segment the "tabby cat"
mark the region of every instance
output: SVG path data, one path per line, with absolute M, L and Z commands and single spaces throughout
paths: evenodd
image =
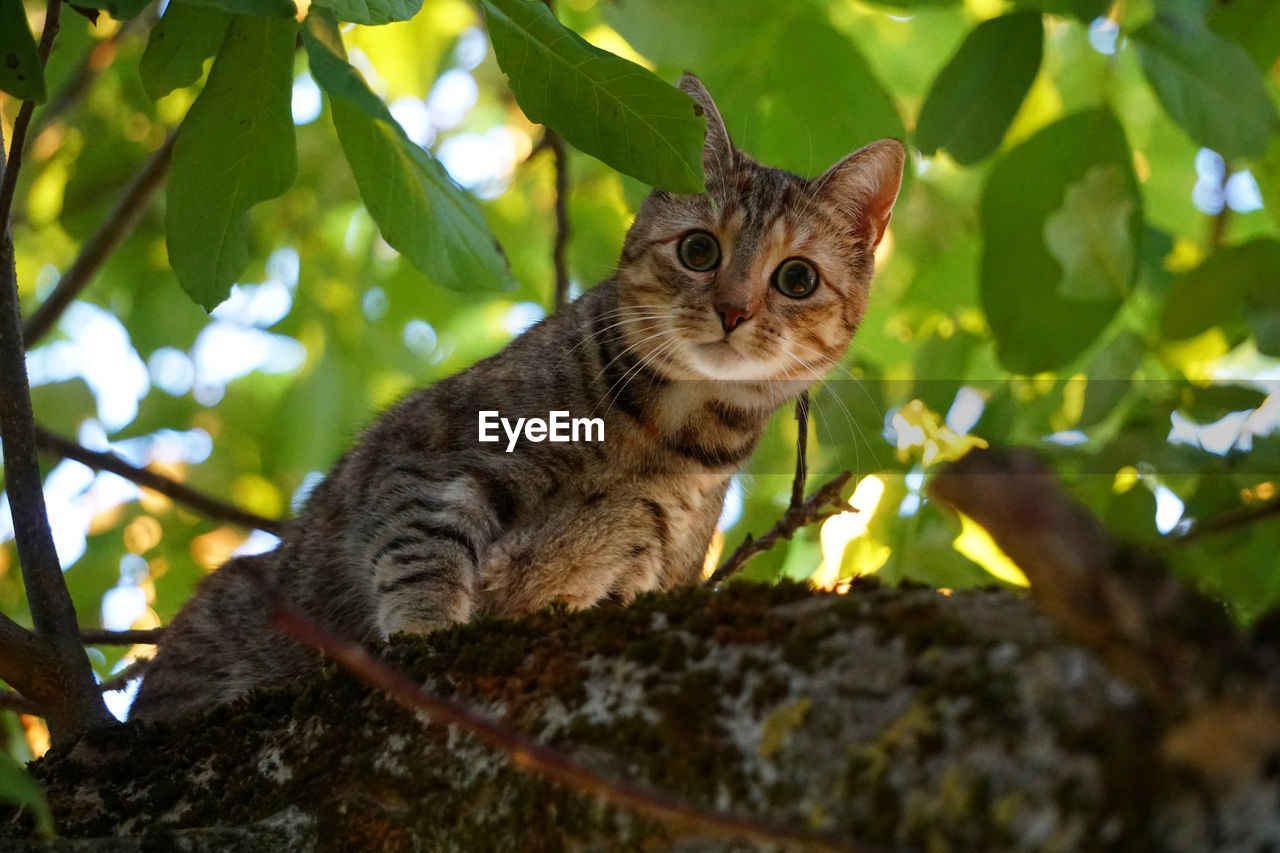
M 135 718 L 163 718 L 231 699 L 253 686 L 304 673 L 317 665 L 316 655 L 271 629 L 257 576 L 328 628 L 356 641 L 374 641 L 401 631 L 424 633 L 480 614 L 517 615 L 559 600 L 577 608 L 697 580 L 731 477 L 751 452 L 772 413 L 840 360 L 865 311 L 876 249 L 886 229 L 901 180 L 905 150 L 895 139 L 877 141 L 846 157 L 817 179 L 806 179 L 758 163 L 731 145 L 723 120 L 700 80 L 686 74 L 679 83 L 706 119 L 705 193 L 686 196 L 655 190 L 646 199 L 626 237 L 616 273 L 487 359 L 399 402 L 374 423 L 314 492 L 273 553 L 233 559 L 205 580 L 169 628 L 132 708 Z M 604 441 L 540 442 L 479 442 L 479 413 L 493 410 L 512 423 L 557 410 L 604 421 Z

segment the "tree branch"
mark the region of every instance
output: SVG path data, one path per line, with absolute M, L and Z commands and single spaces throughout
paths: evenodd
M 795 418 L 797 422 L 797 451 L 796 466 L 792 489 L 790 507 L 795 508 L 803 503 L 807 476 L 807 437 L 810 400 L 807 388 L 797 398 L 795 409 Z
M 973 450 L 933 477 L 928 486 L 929 494 L 964 513 L 988 531 L 997 544 L 1026 574 L 1034 602 L 1070 638 L 1093 651 L 1117 673 L 1143 691 L 1159 707 L 1195 706 L 1217 692 L 1224 679 L 1253 665 L 1224 609 L 1178 581 L 1151 558 L 1115 544 L 1097 519 L 1063 491 L 1056 477 L 1030 451 Z M 1195 634 L 1188 634 L 1187 625 L 1195 625 Z
M 113 209 L 103 220 L 94 233 L 83 245 L 76 259 L 60 278 L 53 291 L 28 320 L 24 328 L 24 340 L 28 348 L 50 331 L 63 311 L 88 283 L 121 241 L 131 232 L 155 190 L 160 186 L 169 164 L 176 133 L 174 130 L 152 155 L 134 177 Z
M 555 272 L 555 288 L 554 307 L 558 310 L 568 302 L 569 288 L 570 283 L 568 274 L 566 254 L 570 231 L 570 225 L 567 208 L 569 189 L 568 164 L 568 154 L 564 139 L 556 132 L 548 128 L 545 132 L 544 142 L 552 151 L 555 175 L 555 200 L 554 204 L 556 228 L 553 246 L 553 264 Z
M 246 527 L 259 529 L 278 535 L 283 533 L 285 522 L 269 519 L 234 506 L 151 470 L 132 465 L 114 454 L 90 450 L 38 426 L 35 429 L 35 439 L 41 449 L 64 458 L 71 459 L 96 470 L 110 472 L 186 505 L 208 517 Z
M 15 634 L 16 623 L 0 624 L 7 642 L 0 646 L 2 663 L 0 676 L 44 709 L 53 741 L 61 745 L 74 741 L 84 730 L 114 722 L 95 686 L 89 661 L 80 643 L 76 615 L 53 544 L 44 501 L 43 482 L 36 454 L 35 431 L 25 361 L 13 243 L 9 223 L 25 138 L 34 104 L 24 101 L 17 118 L 7 158 L 0 155 L 4 172 L 0 187 L 0 418 L 7 490 L 21 569 L 38 643 L 25 632 Z M 48 57 L 58 26 L 62 0 L 49 0 L 39 49 L 42 62 Z
M 738 572 L 750 558 L 773 547 L 779 539 L 788 539 L 799 529 L 810 524 L 817 523 L 842 512 L 856 511 L 841 495 L 842 489 L 852 476 L 852 472 L 844 471 L 820 487 L 799 505 L 792 505 L 769 531 L 757 539 L 748 534 L 745 539 L 723 564 L 704 582 L 704 587 L 716 587 Z
M 506 755 L 519 768 L 584 793 L 597 796 L 611 804 L 666 823 L 680 824 L 721 837 L 830 853 L 871 853 L 871 849 L 840 838 L 782 826 L 755 818 L 700 808 L 661 790 L 610 777 L 553 748 L 470 707 L 426 692 L 420 685 L 356 644 L 334 635 L 282 599 L 276 590 L 264 586 L 264 593 L 272 599 L 271 621 L 278 629 L 325 653 L 353 676 L 378 689 L 411 710 L 425 715 L 437 723 L 456 726 Z
M 163 628 L 114 631 L 99 629 L 81 629 L 80 634 L 81 642 L 85 645 L 120 645 L 153 644 L 158 643 L 163 633 Z
M 1160 539 L 1144 546 L 1144 550 L 1157 554 L 1195 542 L 1203 537 L 1229 531 L 1280 515 L 1280 500 L 1273 500 L 1267 503 L 1254 506 L 1242 507 L 1196 522 L 1183 534 Z
M 0 690 L 0 711 L 11 711 L 21 714 L 36 716 L 42 716 L 42 711 L 40 706 L 16 692 Z

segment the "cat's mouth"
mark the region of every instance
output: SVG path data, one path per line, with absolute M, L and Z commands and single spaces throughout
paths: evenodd
M 745 353 L 726 338 L 720 338 L 715 340 L 700 342 L 690 348 L 694 368 L 710 378 L 730 380 L 759 379 L 764 371 L 764 367 L 757 358 Z

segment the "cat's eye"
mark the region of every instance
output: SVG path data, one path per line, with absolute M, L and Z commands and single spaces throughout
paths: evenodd
M 709 270 L 717 266 L 720 259 L 720 247 L 715 237 L 706 231 L 692 231 L 681 239 L 678 250 L 680 260 L 689 269 L 700 272 Z
M 806 297 L 813 293 L 818 284 L 818 273 L 811 263 L 801 258 L 792 258 L 783 262 L 775 271 L 773 277 L 773 285 L 783 294 L 789 297 L 798 299 Z

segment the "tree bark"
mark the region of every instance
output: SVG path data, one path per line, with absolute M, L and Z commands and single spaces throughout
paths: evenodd
M 860 581 L 844 597 L 786 584 L 775 588 L 735 585 L 718 592 L 690 589 L 575 613 L 548 611 L 517 621 L 482 621 L 423 638 L 399 638 L 385 652 L 387 659 L 440 695 L 471 703 L 614 776 L 642 781 L 699 805 L 846 839 L 850 850 L 1244 850 L 1280 843 L 1280 789 L 1274 776 L 1206 775 L 1171 762 L 1170 737 L 1186 735 L 1185 723 L 1115 675 L 1090 651 L 1066 641 L 1022 594 L 997 588 L 944 595 L 925 588 L 888 589 Z M 337 671 L 261 693 L 197 719 L 95 732 L 34 764 L 64 838 L 54 843 L 8 838 L 5 850 L 711 850 L 758 849 L 748 844 L 642 819 L 524 773 L 501 754 L 447 727 L 426 723 Z M 0 818 L 0 836 L 24 834 L 24 817 Z

